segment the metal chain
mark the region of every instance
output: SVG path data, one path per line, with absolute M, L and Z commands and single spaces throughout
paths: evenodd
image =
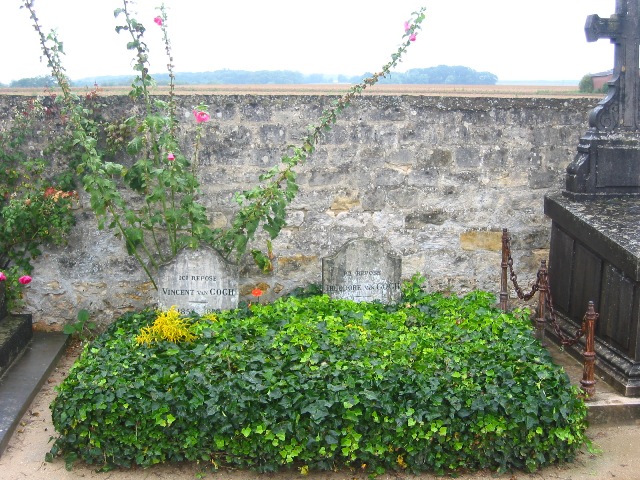
M 517 276 L 513 268 L 513 260 L 511 256 L 510 240 L 507 236 L 506 243 L 508 255 L 508 265 L 510 273 L 510 278 L 514 286 L 517 296 L 522 300 L 527 301 L 531 299 L 539 289 L 539 283 L 540 279 L 538 277 L 535 283 L 532 287 L 531 293 L 524 294 L 522 288 L 518 284 L 517 280 Z
M 582 327 L 575 332 L 573 336 L 568 336 L 562 332 L 558 324 L 553 304 L 550 288 L 547 288 L 545 299 L 546 306 L 549 313 L 550 323 L 554 332 L 560 340 L 563 346 L 571 346 L 576 344 L 581 337 L 585 335 L 584 327 L 586 322 L 586 314 L 583 318 L 582 323 Z
M 584 327 L 586 320 L 586 314 L 583 320 L 583 327 L 576 331 L 573 336 L 568 336 L 564 334 L 558 325 L 549 284 L 549 278 L 547 273 L 546 295 L 544 297 L 545 304 L 550 320 L 550 324 L 554 332 L 560 340 L 563 346 L 570 346 L 576 344 L 579 340 L 585 334 Z M 510 278 L 514 286 L 517 295 L 521 300 L 528 301 L 539 291 L 541 286 L 540 269 L 537 274 L 536 283 L 533 285 L 530 293 L 525 294 L 522 290 L 517 281 L 517 276 L 513 268 L 513 260 L 511 256 L 510 237 L 506 237 L 506 244 L 508 259 L 507 263 L 510 271 Z

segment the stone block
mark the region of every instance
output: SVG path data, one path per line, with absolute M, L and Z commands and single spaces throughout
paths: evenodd
M 273 125 L 267 124 L 260 127 L 260 137 L 261 141 L 265 144 L 272 145 L 280 145 L 285 144 L 287 140 L 286 129 L 283 125 Z
M 410 229 L 421 229 L 430 225 L 443 225 L 450 217 L 449 213 L 439 209 L 431 211 L 427 212 L 414 213 L 410 214 L 405 217 L 405 228 Z
M 475 169 L 479 168 L 482 164 L 483 155 L 479 148 L 471 147 L 462 147 L 455 150 L 455 163 L 458 168 L 467 169 L 471 168 Z
M 341 196 L 335 197 L 331 205 L 330 210 L 330 214 L 337 214 L 347 212 L 353 209 L 361 206 L 361 202 L 358 196 Z
M 502 247 L 502 231 L 467 231 L 460 234 L 460 245 L 463 250 L 480 250 L 501 251 Z
M 240 113 L 241 121 L 256 122 L 267 122 L 271 120 L 272 114 L 272 107 L 268 103 L 257 100 L 251 101 L 241 104 L 240 109 L 239 107 Z
M 296 271 L 299 271 L 310 265 L 319 264 L 319 260 L 317 256 L 307 256 L 300 254 L 277 257 L 277 273 L 280 275 L 286 275 Z

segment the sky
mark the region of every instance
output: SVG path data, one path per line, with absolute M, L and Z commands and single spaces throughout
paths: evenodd
M 397 69 L 402 72 L 412 68 L 425 68 L 441 65 L 460 65 L 495 74 L 500 81 L 551 80 L 580 80 L 585 74 L 610 70 L 613 66 L 613 46 L 607 38 L 589 44 L 585 39 L 584 24 L 589 13 L 607 17 L 615 12 L 615 0 L 383 0 L 164 0 L 169 16 L 167 24 L 172 45 L 175 71 L 254 70 L 294 70 L 305 74 L 316 73 L 356 75 L 379 70 L 390 58 L 402 41 L 404 21 L 410 18 L 411 13 L 425 6 L 426 16 L 422 30 Z M 131 74 L 132 56 L 126 49 L 127 33 L 116 34 L 113 11 L 122 6 L 122 0 L 35 0 L 35 10 L 46 33 L 54 28 L 65 46 L 63 63 L 71 80 L 95 76 Z M 13 80 L 49 74 L 45 63 L 41 62 L 38 38 L 21 0 L 0 0 L 0 17 L 4 26 L 0 30 L 0 82 L 6 84 Z M 152 21 L 162 0 L 138 0 L 134 7 L 137 13 L 134 17 L 148 28 L 145 37 L 151 51 L 151 73 L 165 72 L 167 63 L 160 30 Z

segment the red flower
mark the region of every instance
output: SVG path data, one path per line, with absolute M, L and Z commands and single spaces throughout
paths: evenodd
M 163 24 L 163 20 L 160 16 L 156 16 L 153 21 L 159 26 L 162 26 Z
M 175 159 L 175 157 L 173 153 L 168 153 L 167 158 L 168 161 L 174 161 Z
M 27 275 L 20 277 L 18 280 L 22 285 L 26 285 L 30 283 L 32 281 L 32 277 L 31 277 Z
M 6 281 L 7 278 L 5 274 L 3 273 L 5 272 L 0 272 L 0 281 Z
M 254 288 L 251 293 L 254 297 L 258 297 L 262 296 L 264 292 L 260 289 L 258 288 Z

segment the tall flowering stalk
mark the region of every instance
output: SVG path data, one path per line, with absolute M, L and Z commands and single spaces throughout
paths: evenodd
M 138 72 L 129 94 L 132 99 L 142 102 L 145 111 L 142 118 L 129 117 L 122 124 L 135 133 L 126 146 L 127 153 L 137 159 L 129 169 L 118 163 L 106 161 L 97 147 L 97 135 L 86 128 L 86 113 L 77 97 L 71 90 L 61 61 L 62 45 L 54 32 L 45 36 L 34 9 L 34 0 L 24 0 L 24 6 L 29 12 L 47 62 L 62 91 L 61 99 L 73 134 L 73 143 L 84 152 L 79 169 L 85 189 L 90 196 L 91 206 L 98 220 L 98 227 L 114 229 L 116 234 L 124 239 L 128 253 L 135 257 L 155 287 L 154 274 L 160 264 L 171 259 L 185 246 L 196 247 L 201 240 L 210 243 L 212 235 L 204 207 L 196 202 L 199 185 L 192 169 L 192 163 L 181 153 L 176 134 L 176 109 L 172 86 L 168 102 L 151 97 L 151 88 L 156 85 L 148 69 L 148 50 L 143 38 L 146 28 L 134 18 L 130 9 L 132 1 L 124 0 L 123 6 L 114 12 L 115 16 L 124 16 L 124 23 L 115 29 L 119 32 L 128 32 L 131 38 L 126 47 L 136 53 L 134 69 Z M 170 44 L 166 32 L 166 12 L 163 5 L 155 23 L 162 28 L 169 62 L 170 78 L 174 79 Z M 206 106 L 195 107 L 200 116 L 196 117 L 199 141 L 202 129 L 201 118 L 206 112 Z M 117 179 L 121 180 L 135 196 L 127 195 L 127 201 L 118 186 Z
M 411 43 L 415 40 L 425 16 L 425 7 L 418 11 L 413 13 L 411 19 L 404 24 L 405 30 L 402 43 L 391 56 L 391 60 L 383 66 L 381 70 L 353 86 L 327 109 L 323 111 L 317 124 L 309 126 L 307 135 L 301 140 L 301 146 L 292 146 L 290 155 L 283 157 L 280 165 L 273 168 L 259 178 L 267 183 L 236 195 L 235 199 L 241 207 L 233 221 L 231 228 L 216 239 L 218 248 L 227 254 L 235 252 L 238 257 L 244 253 L 248 241 L 253 238 L 260 223 L 273 240 L 285 225 L 286 207 L 295 197 L 297 190 L 295 167 L 302 165 L 313 152 L 325 132 L 329 131 L 336 122 L 343 110 L 349 106 L 354 99 L 387 75 L 399 64 Z M 257 257 L 266 262 L 267 255 L 255 253 L 253 258 Z
M 127 144 L 127 153 L 137 159 L 130 168 L 103 159 L 98 151 L 95 133 L 86 129 L 85 112 L 71 90 L 61 63 L 62 45 L 54 34 L 44 35 L 33 7 L 34 0 L 23 0 L 41 40 L 42 49 L 53 75 L 61 86 L 63 101 L 74 132 L 75 144 L 84 150 L 81 170 L 84 187 L 91 197 L 91 206 L 97 217 L 99 228 L 109 227 L 125 240 L 128 252 L 138 260 L 155 286 L 154 273 L 160 264 L 172 258 L 185 246 L 196 248 L 201 242 L 210 245 L 227 257 L 241 258 L 260 226 L 274 239 L 285 225 L 286 209 L 297 193 L 295 166 L 302 165 L 314 151 L 324 132 L 330 130 L 342 112 L 355 97 L 387 75 L 399 62 L 417 33 L 424 18 L 424 9 L 414 13 L 405 26 L 403 42 L 382 70 L 354 86 L 321 115 L 318 123 L 310 127 L 300 146 L 292 146 L 288 155 L 283 156 L 281 163 L 260 177 L 261 185 L 236 195 L 240 208 L 228 230 L 213 230 L 209 227 L 205 207 L 196 200 L 200 192 L 196 172 L 199 147 L 205 125 L 210 119 L 206 105 L 198 105 L 193 111 L 196 133 L 193 159 L 188 159 L 182 154 L 176 133 L 177 125 L 171 45 L 167 32 L 168 18 L 164 5 L 159 8 L 159 13 L 152 21 L 161 29 L 168 60 L 169 82 L 169 98 L 165 101 L 150 95 L 155 83 L 149 72 L 149 51 L 143 38 L 146 30 L 143 24 L 135 19 L 131 10 L 132 0 L 123 0 L 123 6 L 113 13 L 125 21 L 115 29 L 129 34 L 128 49 L 134 52 L 136 76 L 129 95 L 144 105 L 144 115 L 140 118 L 131 117 L 123 122 L 134 135 Z M 131 201 L 131 195 L 123 196 L 115 181 L 119 178 L 137 196 Z M 255 249 L 252 253 L 257 262 L 269 258 Z
M 144 196 L 145 207 L 135 212 L 137 216 L 130 216 L 130 230 L 134 235 L 150 234 L 154 248 L 153 255 L 148 255 L 153 267 L 157 268 L 156 257 L 162 263 L 173 257 L 184 246 L 196 247 L 201 241 L 211 237 L 205 210 L 196 200 L 200 187 L 194 171 L 204 122 L 208 120 L 207 106 L 199 105 L 193 110 L 196 127 L 195 155 L 191 162 L 182 154 L 176 134 L 177 124 L 174 85 L 173 60 L 167 28 L 167 14 L 164 5 L 159 8 L 160 13 L 153 21 L 161 29 L 168 61 L 167 65 L 170 81 L 169 101 L 152 98 L 150 88 L 156 85 L 149 73 L 148 48 L 143 38 L 146 28 L 132 16 L 129 0 L 123 0 L 123 7 L 114 12 L 116 17 L 124 16 L 124 24 L 115 28 L 119 32 L 129 32 L 131 38 L 126 47 L 135 52 L 136 63 L 134 69 L 140 73 L 134 81 L 130 94 L 132 98 L 141 100 L 145 107 L 145 117 L 140 120 L 130 119 L 131 125 L 138 134 L 128 143 L 127 152 L 139 158 L 123 178 L 131 189 Z M 139 248 L 144 248 L 144 239 L 141 235 Z
M 126 204 L 112 177 L 122 175 L 123 166 L 110 162 L 104 162 L 97 148 L 97 140 L 95 136 L 89 134 L 84 123 L 85 116 L 78 98 L 71 90 L 61 59 L 63 52 L 62 44 L 54 31 L 45 36 L 34 8 L 34 0 L 24 0 L 23 7 L 29 11 L 33 26 L 39 36 L 42 51 L 47 61 L 47 65 L 56 79 L 61 90 L 64 113 L 68 119 L 68 123 L 73 136 L 73 142 L 83 153 L 79 170 L 83 176 L 83 185 L 91 198 L 91 207 L 98 219 L 98 228 L 103 229 L 109 214 L 113 220 L 109 228 L 115 228 L 125 239 L 129 253 L 134 255 L 149 277 L 152 278 L 150 270 L 136 249 L 136 238 L 131 238 L 126 227 L 117 211 L 124 209 Z

